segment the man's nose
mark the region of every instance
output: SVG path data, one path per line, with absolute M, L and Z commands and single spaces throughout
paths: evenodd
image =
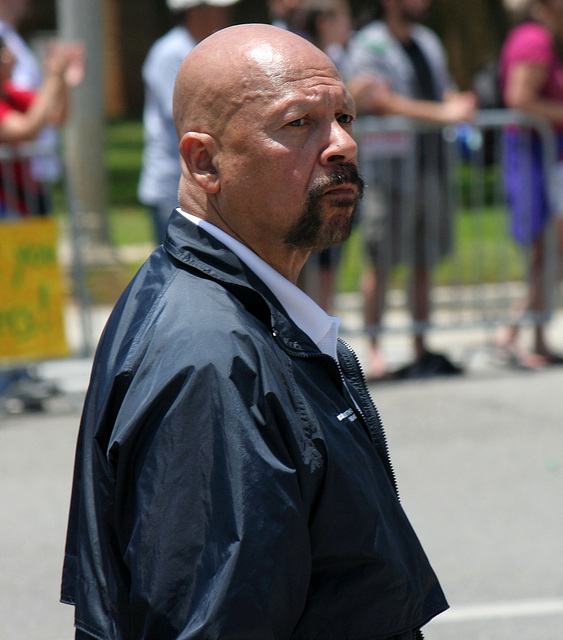
M 357 152 L 357 145 L 349 129 L 344 129 L 339 122 L 334 121 L 331 126 L 329 140 L 328 144 L 321 154 L 321 164 L 328 164 L 336 162 L 352 162 L 356 160 Z

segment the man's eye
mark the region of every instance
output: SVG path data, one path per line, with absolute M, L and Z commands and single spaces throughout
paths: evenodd
M 289 126 L 294 127 L 300 127 L 304 125 L 306 121 L 306 118 L 302 117 L 288 123 Z
M 337 119 L 340 124 L 350 124 L 353 122 L 354 118 L 352 115 L 348 114 L 340 114 Z

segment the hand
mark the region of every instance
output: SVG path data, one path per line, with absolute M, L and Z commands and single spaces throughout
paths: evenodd
M 348 88 L 355 101 L 357 109 L 361 113 L 368 113 L 380 115 L 388 112 L 388 105 L 393 96 L 393 93 L 389 83 L 382 79 L 378 79 L 373 75 L 365 73 L 360 73 L 353 78 L 348 84 Z
M 471 92 L 450 92 L 446 95 L 442 105 L 444 116 L 444 122 L 454 124 L 463 121 L 470 121 L 475 117 L 478 107 L 478 100 L 475 94 Z
M 68 87 L 76 87 L 83 81 L 85 74 L 85 50 L 82 43 L 70 43 L 69 45 L 70 61 L 64 76 L 65 82 Z
M 46 78 L 48 76 L 63 79 L 70 64 L 71 60 L 71 53 L 68 45 L 54 39 L 49 41 L 43 59 L 43 65 Z
M 44 58 L 44 67 L 46 76 L 50 75 L 61 78 L 68 87 L 76 87 L 83 81 L 85 73 L 85 53 L 84 46 L 80 43 L 66 43 L 56 40 L 51 40 L 48 44 Z

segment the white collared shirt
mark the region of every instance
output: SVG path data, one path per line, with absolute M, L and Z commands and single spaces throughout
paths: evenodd
M 310 337 L 320 351 L 337 359 L 336 349 L 337 345 L 338 329 L 341 320 L 325 313 L 309 296 L 274 269 L 249 248 L 211 223 L 178 208 L 179 212 L 186 218 L 206 231 L 225 245 L 257 275 L 272 292 L 282 305 L 294 323 Z

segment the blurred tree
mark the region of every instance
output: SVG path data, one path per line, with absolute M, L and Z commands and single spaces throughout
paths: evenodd
M 444 0 L 433 0 L 428 24 L 439 34 L 448 52 L 452 72 L 461 89 L 470 89 L 474 74 L 489 60 L 497 56 L 507 31 L 507 18 L 502 5 L 502 0 Z

